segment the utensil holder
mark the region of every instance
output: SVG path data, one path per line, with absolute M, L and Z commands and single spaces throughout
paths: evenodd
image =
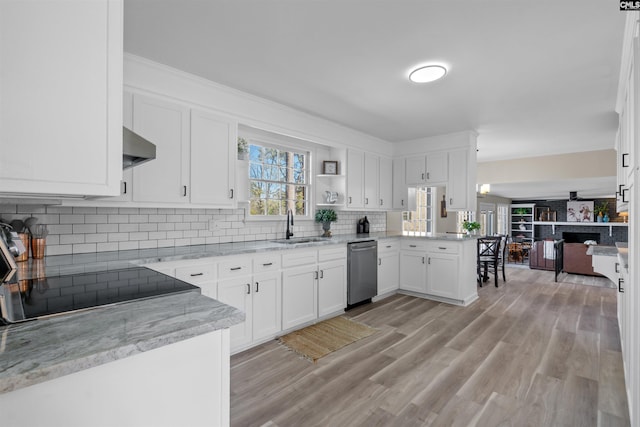
M 29 235 L 25 233 L 18 233 L 18 235 L 23 244 L 25 248 L 26 249 L 24 253 L 15 258 L 17 262 L 23 262 L 28 260 L 29 256 L 29 241 L 30 243 Z
M 45 254 L 45 247 L 46 239 L 42 238 L 32 238 L 31 241 L 31 250 L 32 258 L 35 259 L 40 259 L 44 258 Z

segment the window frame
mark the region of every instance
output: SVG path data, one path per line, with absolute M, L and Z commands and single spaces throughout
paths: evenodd
M 304 169 L 305 177 L 305 184 L 295 184 L 293 185 L 306 187 L 307 193 L 305 215 L 295 215 L 296 220 L 304 221 L 313 220 L 313 212 L 314 203 L 313 160 L 315 157 L 315 151 L 311 148 L 304 145 L 298 146 L 278 140 L 271 140 L 271 138 L 259 137 L 242 134 L 238 136 L 245 139 L 250 147 L 251 145 L 297 154 L 301 154 L 305 156 L 305 165 Z M 249 155 L 247 160 L 248 164 L 247 173 L 247 187 L 246 191 L 248 192 L 245 220 L 258 222 L 271 221 L 282 221 L 286 219 L 286 214 L 272 215 L 251 215 L 251 181 L 272 182 L 276 181 L 265 181 L 252 179 L 250 175 L 251 171 L 251 160 Z M 288 185 L 284 180 L 281 184 Z

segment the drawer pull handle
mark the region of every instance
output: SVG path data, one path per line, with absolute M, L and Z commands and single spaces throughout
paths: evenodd
M 624 293 L 624 288 L 622 288 L 622 283 L 624 283 L 624 279 L 623 278 L 619 278 L 618 281 L 618 290 L 620 293 Z
M 619 263 L 617 262 L 616 261 L 615 266 L 614 268 L 616 273 L 620 273 L 619 269 L 618 266 L 619 268 Z
M 196 273 L 190 274 L 191 277 L 202 276 L 205 274 L 201 272 L 200 273 Z
M 187 185 L 183 186 L 183 196 L 186 197 L 187 195 L 187 186 L 185 186 Z
M 625 161 L 629 155 L 629 153 L 623 153 L 622 156 L 622 167 L 625 168 L 629 167 L 629 166 L 628 162 Z
M 324 271 L 322 270 L 320 270 L 320 277 L 321 279 L 324 278 Z
M 409 246 L 414 248 L 418 246 L 416 245 L 409 245 Z
M 442 250 L 446 250 L 448 248 L 444 247 L 438 247 L 438 249 Z
M 256 282 L 256 288 L 255 292 L 258 293 L 259 291 L 259 282 Z
M 246 284 L 247 288 L 247 294 L 250 294 L 251 293 L 250 284 L 248 283 Z
M 264 263 L 261 265 L 266 266 L 270 266 L 274 264 L 271 262 L 267 263 Z
M 386 248 L 392 248 L 392 245 L 387 245 Z
M 378 261 L 378 265 L 380 266 L 382 262 L 381 258 L 379 258 Z
M 240 270 L 243 268 L 241 267 L 233 267 L 229 269 L 232 271 Z

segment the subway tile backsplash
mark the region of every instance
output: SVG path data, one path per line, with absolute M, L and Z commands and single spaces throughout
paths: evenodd
M 37 217 L 40 224 L 47 224 L 49 231 L 46 245 L 46 255 L 61 255 L 139 249 L 276 239 L 284 238 L 286 226 L 285 220 L 271 221 L 245 220 L 245 209 L 122 208 L 112 207 L 76 207 L 21 205 L 0 205 L 0 219 L 9 222 L 14 219 L 25 219 L 31 216 Z M 386 214 L 382 212 L 366 212 L 338 211 L 338 221 L 331 224 L 332 234 L 355 234 L 357 220 L 366 215 L 370 223 L 370 232 L 386 231 Z M 295 237 L 318 236 L 322 234 L 321 224 L 308 220 L 296 220 L 294 227 Z

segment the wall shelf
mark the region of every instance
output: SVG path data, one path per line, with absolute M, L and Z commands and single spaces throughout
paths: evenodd
M 613 227 L 627 227 L 629 223 L 595 222 L 558 222 L 538 221 L 534 221 L 533 224 L 540 226 L 552 226 L 552 234 L 556 234 L 555 227 L 558 226 L 585 226 L 594 227 L 592 226 L 601 227 L 609 227 L 609 235 L 611 238 L 612 234 Z

